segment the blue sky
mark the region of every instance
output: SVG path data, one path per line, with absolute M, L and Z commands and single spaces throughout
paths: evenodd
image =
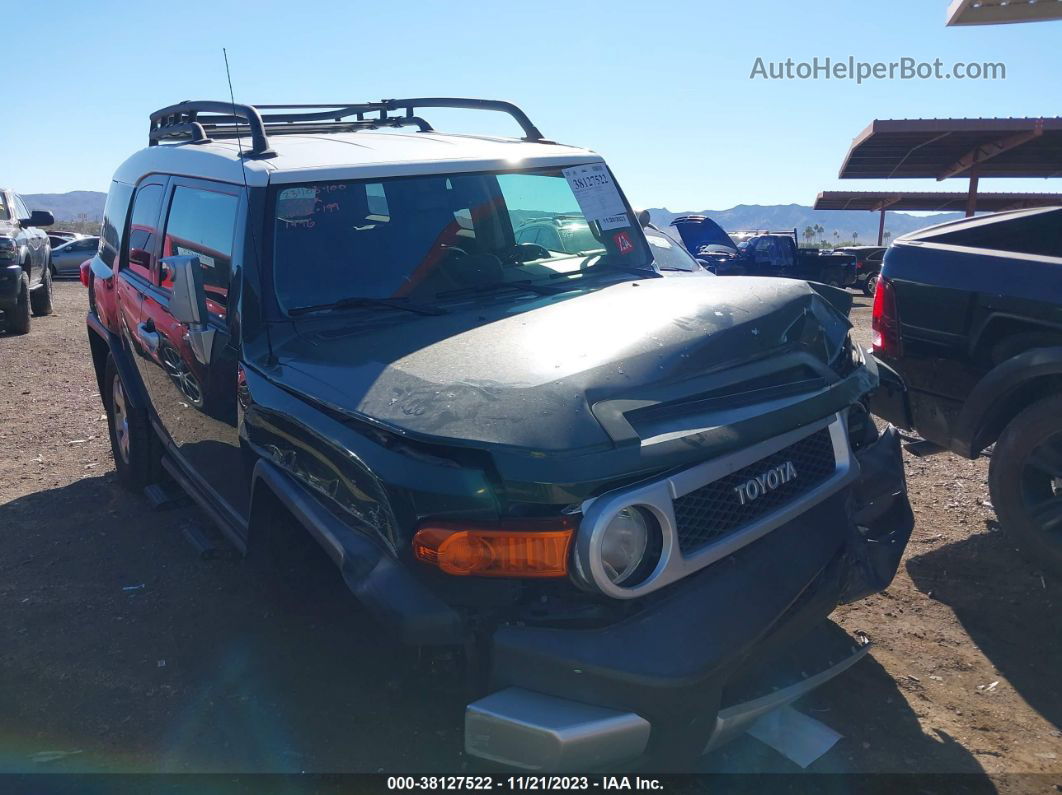
M 5 47 L 12 75 L 0 137 L 0 181 L 23 193 L 106 190 L 112 171 L 128 154 L 145 145 L 148 112 L 181 99 L 227 99 L 222 47 L 228 48 L 237 100 L 249 103 L 355 101 L 401 96 L 447 95 L 507 98 L 520 104 L 548 137 L 593 148 L 607 157 L 633 204 L 674 209 L 724 209 L 736 204 L 810 203 L 820 189 L 874 189 L 884 183 L 835 179 L 848 143 L 874 118 L 1062 115 L 1056 79 L 1062 68 L 1062 22 L 946 29 L 946 0 L 894 0 L 890 2 L 759 0 L 739 2 L 553 2 L 334 2 L 323 0 L 238 2 L 186 0 L 176 3 L 53 0 L 18 4 L 17 27 L 38 36 L 19 35 L 9 28 Z M 831 80 L 768 81 L 749 78 L 755 60 L 847 59 L 850 54 L 865 61 L 923 60 L 1004 62 L 1007 79 L 854 82 Z M 488 116 L 432 112 L 436 128 L 506 132 L 515 129 Z M 982 190 L 1061 190 L 1055 180 L 982 180 Z M 892 181 L 888 187 L 964 190 L 966 182 Z

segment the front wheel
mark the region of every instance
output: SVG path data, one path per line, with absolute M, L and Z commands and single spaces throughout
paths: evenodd
M 32 311 L 35 316 L 43 316 L 50 315 L 53 310 L 53 285 L 51 268 L 46 268 L 40 285 L 30 293 L 30 298 Z
M 16 303 L 6 314 L 5 318 L 7 331 L 12 334 L 23 335 L 29 333 L 31 323 L 29 277 L 24 270 L 20 275 Z
M 877 282 L 880 274 L 876 272 L 868 275 L 863 284 L 863 291 L 866 296 L 873 297 L 876 289 Z
M 989 471 L 989 485 L 993 503 L 1002 527 L 1014 533 L 1023 551 L 1033 562 L 1062 576 L 1062 396 L 1044 398 L 1022 411 L 1005 428 L 994 448 Z

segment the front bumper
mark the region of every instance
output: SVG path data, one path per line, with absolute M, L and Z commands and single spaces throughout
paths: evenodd
M 878 370 L 879 386 L 870 394 L 869 407 L 872 413 L 892 424 L 905 429 L 911 429 L 913 424 L 909 393 L 905 382 L 898 372 L 875 355 L 871 354 Z
M 469 706 L 466 717 L 466 749 L 469 754 L 516 767 L 545 770 L 587 769 L 642 756 L 660 759 L 688 758 L 715 747 L 741 730 L 764 711 L 796 697 L 836 675 L 865 654 L 865 646 L 846 637 L 835 638 L 825 617 L 838 605 L 886 588 L 894 575 L 914 523 L 907 497 L 898 434 L 892 428 L 856 454 L 862 474 L 853 484 L 719 562 L 647 598 L 644 610 L 619 623 L 590 631 L 506 625 L 493 635 L 492 695 Z

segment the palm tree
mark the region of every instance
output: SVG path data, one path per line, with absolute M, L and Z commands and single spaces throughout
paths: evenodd
M 859 238 L 858 232 L 853 232 L 853 242 L 858 241 L 858 236 Z
M 886 230 L 883 234 L 883 241 L 887 244 L 892 235 L 891 232 Z
M 813 227 L 809 225 L 804 228 L 803 235 L 805 241 L 810 243 L 813 239 L 815 234 Z
M 825 231 L 823 225 L 815 224 L 814 229 L 815 233 L 823 244 L 825 243 L 824 234 Z
M 840 241 L 839 240 L 839 231 L 835 229 L 834 231 L 833 229 L 833 236 L 835 240 L 835 244 Z

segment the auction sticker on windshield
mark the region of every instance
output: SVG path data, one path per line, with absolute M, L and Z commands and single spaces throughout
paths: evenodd
M 630 226 L 624 203 L 606 166 L 602 163 L 570 167 L 563 169 L 563 173 L 586 219 L 597 223 L 602 230 Z

